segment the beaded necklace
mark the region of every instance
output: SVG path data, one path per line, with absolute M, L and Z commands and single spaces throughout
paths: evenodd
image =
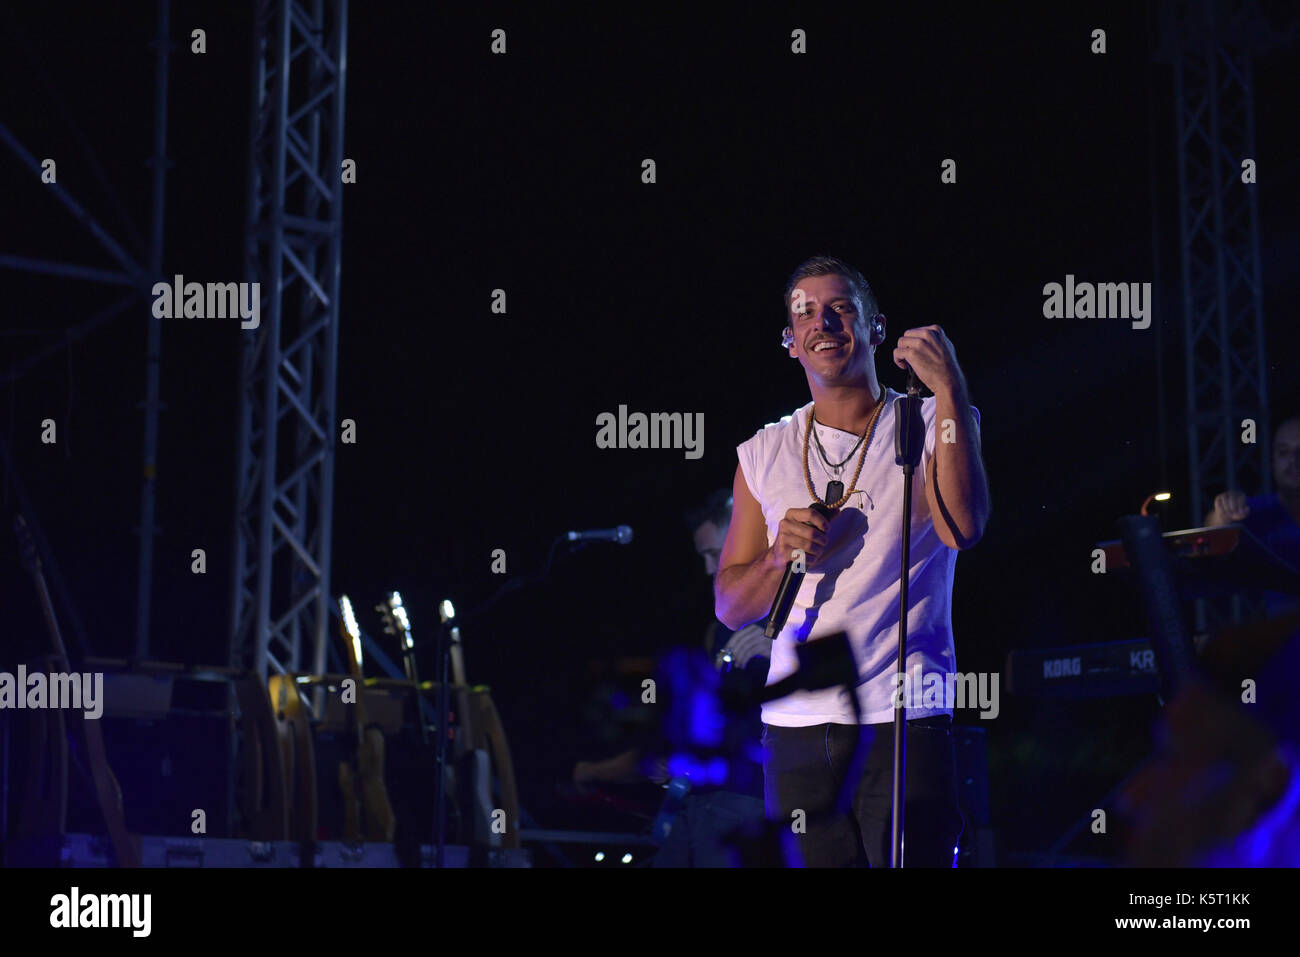
M 809 465 L 809 456 L 810 440 L 815 424 L 815 403 L 810 410 L 803 446 L 803 467 L 806 486 L 811 498 L 833 510 L 840 508 L 856 492 L 855 485 L 863 467 L 866 453 L 870 445 L 876 424 L 884 405 L 888 392 L 887 388 L 882 387 L 881 395 L 865 430 L 862 442 L 862 450 L 848 491 L 835 503 L 824 500 L 817 493 L 812 483 Z

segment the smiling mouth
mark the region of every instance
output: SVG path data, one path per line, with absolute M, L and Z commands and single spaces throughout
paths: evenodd
M 814 354 L 833 351 L 837 351 L 845 345 L 845 343 L 828 340 L 822 340 L 815 345 L 810 351 Z

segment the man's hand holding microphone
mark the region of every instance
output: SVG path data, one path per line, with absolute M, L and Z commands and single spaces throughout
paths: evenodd
M 769 549 L 766 558 L 768 564 L 783 571 L 788 564 L 797 558 L 796 550 L 803 551 L 805 568 L 814 568 L 827 548 L 829 527 L 839 510 L 831 511 L 829 517 L 810 507 L 789 509 L 779 524 L 776 540 Z

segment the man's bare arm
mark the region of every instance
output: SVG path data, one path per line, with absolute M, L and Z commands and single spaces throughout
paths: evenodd
M 953 549 L 968 549 L 982 537 L 990 509 L 988 486 L 980 451 L 980 442 L 969 403 L 965 377 L 956 359 L 955 350 L 940 326 L 932 325 L 905 330 L 894 351 L 894 363 L 901 369 L 911 368 L 921 382 L 933 391 L 936 399 L 936 441 L 925 484 L 926 499 L 937 535 L 944 544 Z M 949 421 L 956 434 L 947 434 Z
M 719 559 L 719 569 L 715 579 L 715 615 L 726 625 L 734 630 L 762 618 L 767 612 L 784 570 L 784 563 L 774 561 L 766 540 L 766 525 L 761 508 L 749 489 L 742 470 L 738 464 L 733 484 L 732 517 Z
M 990 504 L 987 480 L 982 460 L 979 435 L 964 389 L 936 392 L 936 444 L 925 486 L 926 496 L 937 535 L 948 547 L 960 550 L 972 547 L 981 538 L 988 519 Z M 947 421 L 953 421 L 952 442 L 944 442 Z

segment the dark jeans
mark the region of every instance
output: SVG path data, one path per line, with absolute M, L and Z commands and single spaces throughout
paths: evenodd
M 792 828 L 803 818 L 807 829 L 794 828 L 797 846 L 807 867 L 889 866 L 892 788 L 893 724 L 861 725 L 866 758 L 849 814 L 832 813 L 857 742 L 858 728 L 852 725 L 830 724 L 791 728 L 765 725 L 763 734 L 766 814 Z M 904 865 L 910 867 L 953 867 L 955 849 L 964 825 L 957 798 L 955 757 L 950 718 L 942 716 L 907 721 L 904 827 Z

